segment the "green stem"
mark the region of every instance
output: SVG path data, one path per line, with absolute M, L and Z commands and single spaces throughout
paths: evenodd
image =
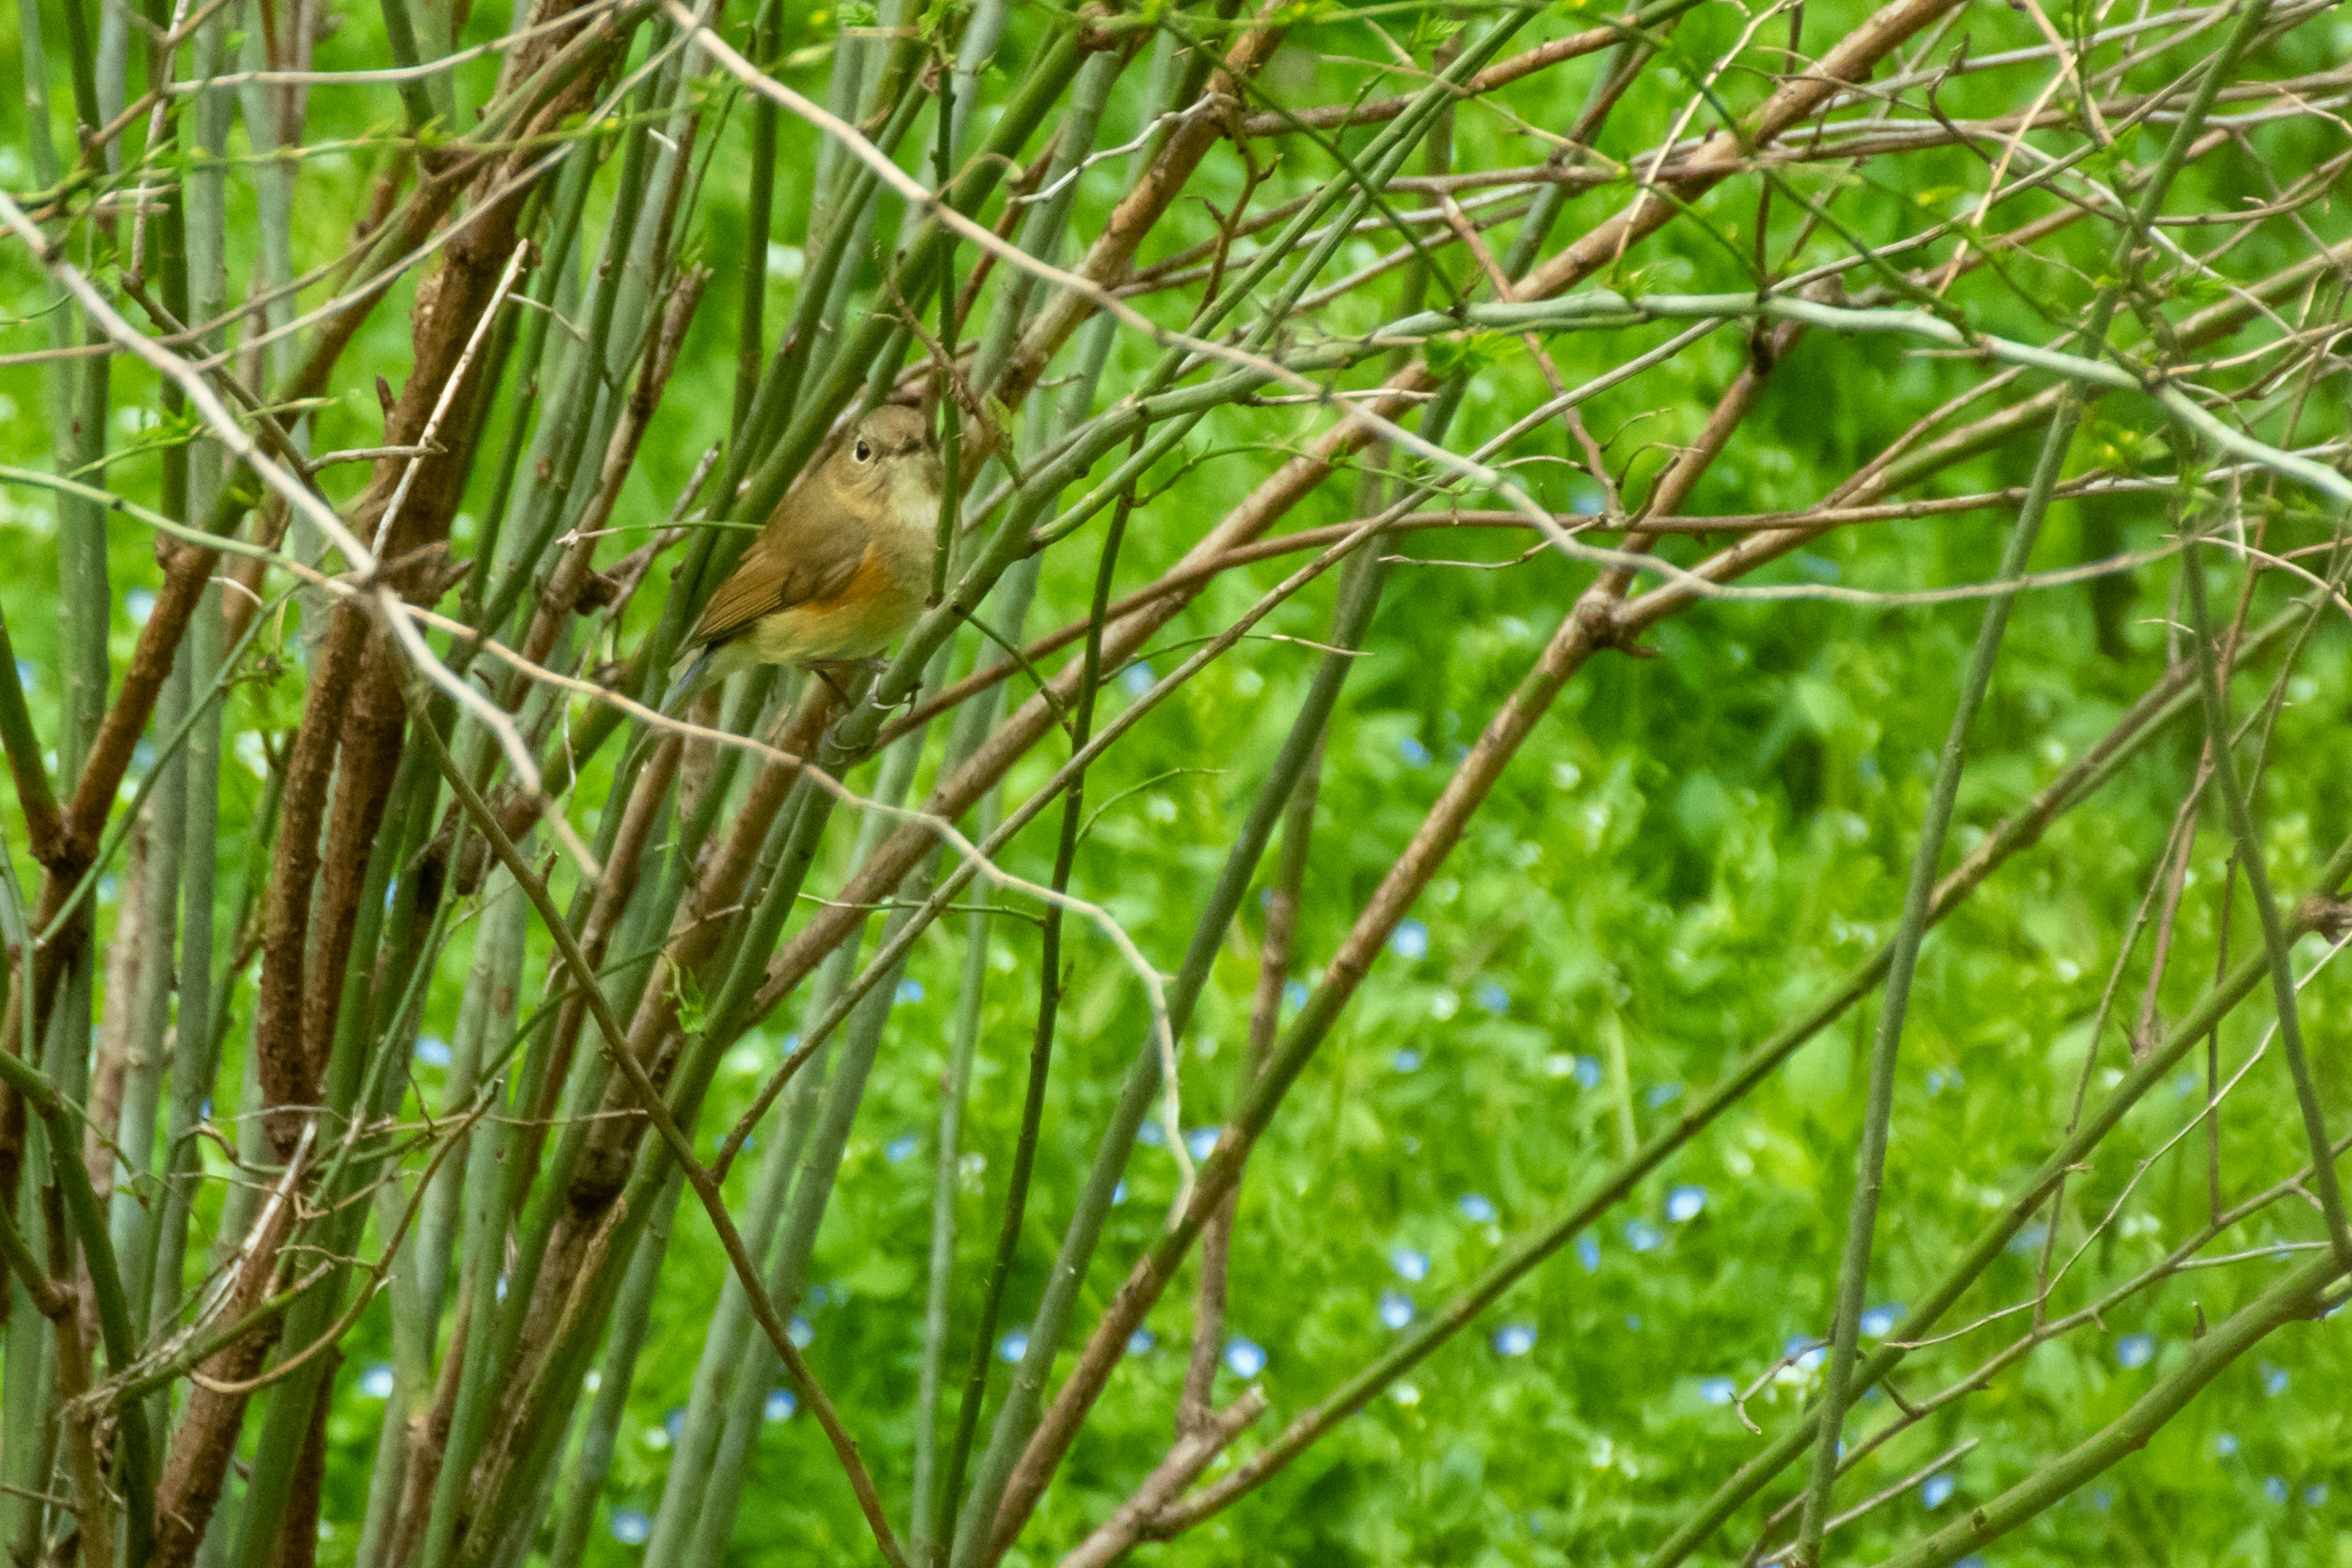
M 615 1309 L 600 1373 L 600 1381 L 575 1452 L 572 1476 L 564 1489 L 564 1507 L 550 1551 L 550 1568 L 580 1568 L 593 1523 L 598 1498 L 611 1468 L 619 1428 L 625 1414 L 634 1370 L 649 1330 L 684 1175 L 674 1170 L 663 1190 L 656 1215 L 639 1235 Z
M 126 1289 L 136 1328 L 145 1329 L 152 1288 L 152 1237 L 148 1223 L 156 1211 L 151 1183 L 167 1035 L 171 1029 L 177 931 L 186 845 L 184 831 L 189 780 L 186 752 L 183 748 L 156 764 L 159 780 L 149 808 L 149 845 L 143 885 L 143 952 L 131 997 L 117 999 L 132 1009 L 121 1110 L 116 1130 L 115 1181 L 110 1203 L 110 1231 L 115 1254 L 127 1267 Z M 153 721 L 162 732 L 174 732 L 184 724 L 190 700 L 191 661 L 184 647 L 160 693 Z
M 2227 705 L 2215 661 L 2200 537 L 2191 534 L 2180 566 L 2191 618 L 2192 640 L 2208 750 L 2263 934 L 2281 1042 L 2314 1160 L 2312 1182 L 2337 1264 L 2352 1268 L 2352 1247 L 2333 1151 L 2301 1029 L 2292 958 L 2292 940 L 2280 915 L 2267 869 L 2263 842 L 2241 779 L 2230 740 L 2231 731 Z
M 764 96 L 754 100 L 748 133 L 751 150 L 743 249 L 740 266 L 740 293 L 737 363 L 730 431 L 740 432 L 751 411 L 765 354 L 763 316 L 768 278 L 768 250 L 772 230 L 777 145 L 782 110 Z M 751 58 L 764 69 L 776 68 L 780 48 L 782 0 L 761 0 L 755 20 Z
M 943 470 L 929 599 L 934 605 L 943 597 L 955 545 L 961 493 L 961 414 L 956 398 L 958 303 L 955 284 L 956 244 L 952 229 L 940 227 L 937 299 L 940 360 L 935 370 L 940 416 L 940 443 Z M 941 60 L 934 166 L 936 188 L 947 188 L 952 168 L 955 117 L 954 78 Z
M 1000 1409 L 965 1511 L 992 1523 L 1008 1479 L 1036 1423 L 1048 1373 L 1078 1302 L 1077 1286 L 1086 1277 L 1142 1121 L 1160 1096 L 1162 1065 L 1157 1043 L 1147 1038 L 1132 1059 L 1056 1255 L 1045 1296 L 1030 1329 L 1030 1346 Z M 1319 745 L 1355 659 L 1346 654 L 1361 644 L 1381 599 L 1389 568 L 1376 560 L 1346 574 L 1328 639 L 1341 652 L 1325 656 L 1196 924 L 1168 999 L 1171 1029 L 1181 1040 L 1214 961 L 1282 816 Z M 973 1527 L 973 1553 L 985 1549 L 987 1530 Z
M 1903 907 L 1894 941 L 1870 1062 L 1864 1121 L 1856 1163 L 1856 1183 L 1834 1296 L 1831 1351 L 1822 1399 L 1824 1411 L 1794 1560 L 1808 1566 L 1817 1562 L 1836 1474 L 1844 1414 L 1849 1404 L 1893 1108 L 1894 1077 L 1912 984 L 1967 752 L 1967 736 L 1987 690 L 2015 600 L 2014 592 L 2000 593 L 1987 603 L 1938 763 L 1912 863 Z M 2069 402 L 2052 426 L 1997 574 L 1999 583 L 2013 585 L 2022 577 L 2070 447 L 2078 403 Z
M 2273 1331 L 2292 1322 L 2319 1315 L 2322 1290 L 2344 1274 L 2347 1265 L 2332 1253 L 2310 1259 L 2189 1347 L 2186 1365 L 2145 1393 L 2119 1417 L 2055 1461 L 2036 1465 L 2030 1476 L 1990 1502 L 1972 1510 L 1924 1542 L 1886 1560 L 1880 1568 L 1943 1568 L 2037 1516 L 2098 1475 L 2145 1447 L 2156 1433 L 2220 1374 Z
M 1829 1518 L 1844 1416 L 1849 1403 L 1892 1107 L 1893 1078 L 1925 916 L 1965 756 L 1966 732 L 1984 693 L 2013 602 L 2011 594 L 1989 601 L 1937 772 L 1912 869 L 1873 1052 L 1857 1184 L 1839 1278 L 1813 1467 L 1792 1560 L 1802 1568 L 1816 1564 Z M 2262 21 L 2268 0 L 2251 0 L 2186 110 L 2137 206 L 2142 227 L 2158 213 L 2216 93 Z M 2072 388 L 2059 401 L 2001 565 L 2000 580 L 2012 584 L 2021 577 L 2077 428 L 2084 401 L 2080 389 Z M 2084 341 L 2094 353 L 2103 352 L 2122 288 L 2120 281 L 2101 289 L 2085 323 Z M 2128 232 L 2117 241 L 2109 269 L 2119 277 L 2126 273 L 2133 239 Z M 2314 1145 L 2322 1176 L 2333 1184 L 2323 1128 Z M 2292 975 L 2282 971 L 2286 985 L 2281 1026 L 2292 1028 Z M 2331 1219 L 2339 1247 L 2352 1246 L 2343 1234 L 2340 1202 Z M 2225 730 L 2219 731 L 2217 764 L 2228 763 Z M 2315 1107 L 2305 1100 L 2306 1127 L 2317 1128 Z
M 982 1490 L 978 1507 L 957 1509 L 985 1394 L 996 1325 L 1024 1227 L 1062 999 L 1061 945 L 1065 907 L 1058 900 L 1046 904 L 1041 941 L 1039 994 L 1019 1131 L 993 1258 L 985 1283 L 943 1489 L 950 1511 L 942 1521 L 941 1538 L 955 1542 L 957 1561 L 966 1558 L 992 1516 Z M 1079 678 L 1069 725 L 1075 764 L 1090 739 L 1101 670 L 1102 641 L 1116 563 L 1135 500 L 1131 490 L 1115 509 L 1100 551 Z M 1064 808 L 1050 886 L 1056 895 L 1067 892 L 1084 815 L 1084 770 L 1075 765 L 1063 795 Z
M 909 1552 L 919 1566 L 931 1563 L 940 1546 L 939 1415 L 950 1332 L 961 1137 L 981 1031 L 992 918 L 984 909 L 968 915 L 957 1016 L 942 1089 L 937 1129 L 922 1351 L 917 1405 Z M 1010 638 L 1018 639 L 1035 585 L 1038 565 L 1034 559 L 1006 574 L 1003 614 Z M 974 701 L 961 719 L 978 737 L 988 730 L 1002 699 L 993 689 Z M 1002 821 L 1001 794 L 992 790 L 978 808 L 978 826 L 984 837 Z

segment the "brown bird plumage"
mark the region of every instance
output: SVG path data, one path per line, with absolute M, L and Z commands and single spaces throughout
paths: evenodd
M 919 615 L 929 585 L 941 481 L 940 465 L 925 419 L 912 408 L 887 405 L 863 416 L 808 479 L 781 501 L 735 570 L 712 595 L 680 653 L 690 663 L 672 691 L 673 702 L 709 682 L 761 663 L 804 667 L 876 656 Z

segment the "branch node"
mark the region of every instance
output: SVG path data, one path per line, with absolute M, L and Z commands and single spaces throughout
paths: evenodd
M 1638 631 L 1627 626 L 1622 616 L 1622 604 L 1618 599 L 1589 593 L 1580 598 L 1570 615 L 1582 631 L 1589 646 L 1595 649 L 1610 648 L 1635 658 L 1657 658 L 1658 649 L 1637 643 Z

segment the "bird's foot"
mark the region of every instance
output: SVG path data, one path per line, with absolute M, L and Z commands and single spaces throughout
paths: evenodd
M 855 706 L 854 700 L 836 673 L 848 674 L 850 670 L 845 661 L 824 660 L 810 662 L 808 669 L 830 689 L 845 711 Z
M 850 688 L 858 677 L 865 677 L 869 684 L 887 668 L 887 661 L 878 656 L 869 658 L 811 660 L 807 666 L 840 700 L 845 710 L 856 705 Z

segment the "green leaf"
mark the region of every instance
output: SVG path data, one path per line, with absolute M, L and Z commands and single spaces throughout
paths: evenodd
M 1453 335 L 1430 341 L 1424 350 L 1433 372 L 1444 379 L 1458 374 L 1476 374 L 1496 363 L 1507 351 L 1512 340 L 1501 333 L 1491 331 Z

